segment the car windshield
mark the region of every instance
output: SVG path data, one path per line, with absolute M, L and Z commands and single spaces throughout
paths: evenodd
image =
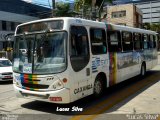
M 27 35 L 17 36 L 15 42 L 15 47 L 13 63 L 13 70 L 16 72 L 26 73 L 43 74 L 47 74 L 61 72 L 65 70 L 66 68 L 66 45 L 67 33 L 63 31 L 59 32 L 46 33 Z
M 8 60 L 0 60 L 0 67 L 8 67 L 12 66 L 11 62 Z

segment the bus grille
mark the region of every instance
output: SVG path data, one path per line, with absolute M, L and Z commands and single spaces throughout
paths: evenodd
M 12 72 L 5 72 L 7 73 L 2 73 L 2 75 L 12 75 Z
M 29 89 L 32 90 L 36 91 L 38 89 L 46 89 L 50 86 L 49 85 L 45 85 L 37 84 L 25 83 L 21 83 L 23 87 L 27 88 L 31 88 Z

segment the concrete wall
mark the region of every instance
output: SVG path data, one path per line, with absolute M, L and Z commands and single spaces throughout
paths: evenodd
M 127 26 L 136 27 L 139 25 L 136 25 L 140 23 L 138 23 L 137 22 L 137 18 L 138 19 L 138 22 L 141 22 L 143 20 L 139 20 L 141 18 L 142 17 L 136 18 L 137 14 L 139 16 L 140 14 L 140 16 L 142 15 L 142 11 L 141 10 L 136 8 L 133 4 L 125 4 L 123 5 L 109 6 L 107 10 L 108 16 L 108 21 L 115 24 L 126 24 Z M 112 12 L 116 12 L 114 11 L 126 11 L 126 16 L 121 17 L 117 18 L 112 18 Z

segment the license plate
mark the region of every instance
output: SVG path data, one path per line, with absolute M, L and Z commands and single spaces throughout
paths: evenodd
M 12 78 L 12 76 L 4 76 L 4 78 Z

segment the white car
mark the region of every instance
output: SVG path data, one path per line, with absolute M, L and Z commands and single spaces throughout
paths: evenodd
M 0 58 L 0 81 L 8 81 L 13 80 L 13 76 L 12 65 L 11 61 L 5 58 Z

